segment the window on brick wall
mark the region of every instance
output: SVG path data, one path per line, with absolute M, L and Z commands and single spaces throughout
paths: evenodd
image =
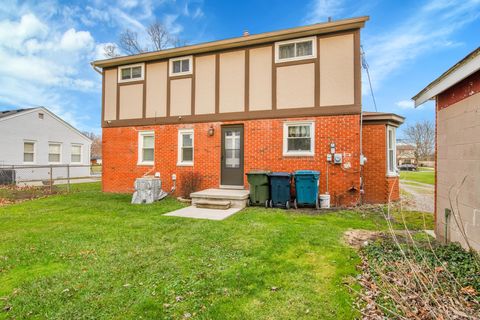
M 154 148 L 155 140 L 153 131 L 139 131 L 138 154 L 138 165 L 154 165 Z
M 194 133 L 193 129 L 182 129 L 178 131 L 178 157 L 177 166 L 193 166 L 194 146 Z
M 303 121 L 301 122 L 285 122 L 283 132 L 283 156 L 314 156 L 314 121 Z
M 396 160 L 396 146 L 395 127 L 389 126 L 387 126 L 387 175 L 397 175 Z

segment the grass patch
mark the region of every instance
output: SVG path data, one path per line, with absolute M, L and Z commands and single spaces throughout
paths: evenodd
M 435 172 L 433 171 L 401 171 L 400 174 L 400 178 L 401 180 L 412 181 L 421 183 L 434 185 L 435 181 Z
M 365 215 L 352 211 L 313 215 L 277 209 L 249 208 L 223 221 L 197 220 L 162 216 L 168 212 L 185 206 L 171 197 L 151 205 L 130 205 L 131 195 L 102 194 L 98 183 L 71 185 L 73 192 L 25 202 L 0 208 L 0 297 L 0 319 L 22 318 L 28 315 L 34 318 L 71 319 L 136 319 L 140 318 L 179 319 L 187 315 L 201 319 L 352 319 L 360 316 L 352 307 L 354 297 L 343 284 L 345 277 L 357 275 L 356 265 L 360 262 L 357 252 L 343 243 L 343 233 L 349 229 L 384 229 L 385 225 L 379 216 Z

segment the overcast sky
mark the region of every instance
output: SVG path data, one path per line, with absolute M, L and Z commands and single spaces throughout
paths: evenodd
M 434 110 L 431 102 L 415 110 L 410 98 L 456 62 L 480 45 L 480 0 L 446 1 L 332 1 L 324 0 L 296 1 L 215 1 L 153 0 L 141 1 L 133 0 L 117 1 L 113 0 L 61 1 L 54 0 L 22 1 L 3 0 L 0 9 L 0 110 L 41 105 L 47 107 L 81 130 L 100 132 L 101 77 L 90 68 L 89 61 L 103 58 L 103 45 L 117 41 L 120 30 L 127 28 L 135 30 L 144 38 L 145 26 L 156 20 L 162 21 L 173 33 L 191 44 L 238 36 L 246 29 L 252 34 L 326 21 L 329 16 L 335 19 L 369 15 L 370 20 L 362 31 L 362 42 L 370 69 L 378 111 L 394 112 L 407 117 L 407 123 L 425 119 L 433 120 Z M 375 110 L 365 74 L 363 78 L 363 110 Z

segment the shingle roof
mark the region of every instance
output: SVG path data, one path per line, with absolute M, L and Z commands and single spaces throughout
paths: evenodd
M 11 115 L 21 113 L 32 109 L 34 108 L 27 108 L 23 109 L 19 109 L 11 110 L 0 111 L 0 118 L 3 118 Z

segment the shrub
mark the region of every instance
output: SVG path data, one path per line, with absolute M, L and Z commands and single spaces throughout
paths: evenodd
M 198 190 L 200 186 L 202 179 L 201 175 L 197 172 L 190 171 L 188 172 L 182 173 L 180 177 L 180 181 L 179 192 L 180 196 L 186 199 L 190 199 L 190 194 Z

